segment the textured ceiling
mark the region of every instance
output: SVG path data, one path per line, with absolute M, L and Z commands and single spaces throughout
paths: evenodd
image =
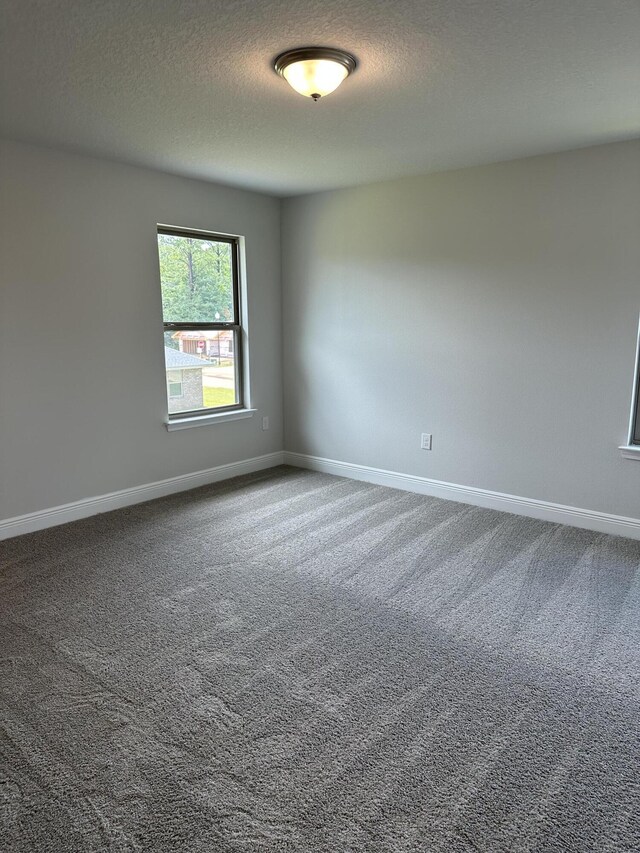
M 0 9 L 0 134 L 11 138 L 62 146 L 173 172 L 232 183 L 284 195 L 511 158 L 640 136 L 640 0 L 315 0 L 3 0 Z M 353 51 L 361 65 L 337 92 L 317 104 L 296 94 L 271 69 L 271 59 L 284 49 L 307 44 L 325 44 Z

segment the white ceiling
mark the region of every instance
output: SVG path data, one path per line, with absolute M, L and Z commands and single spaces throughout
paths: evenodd
M 640 0 L 273 0 L 2 0 L 0 15 L 0 134 L 11 138 L 56 145 L 201 178 L 212 179 L 285 195 L 512 158 L 640 136 Z M 350 50 L 361 65 L 337 92 L 316 104 L 298 95 L 270 69 L 273 57 L 282 50 L 308 44 L 324 44 Z

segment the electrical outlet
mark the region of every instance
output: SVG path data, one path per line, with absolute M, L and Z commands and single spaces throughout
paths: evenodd
M 269 417 L 265 415 L 262 419 L 262 430 L 265 431 L 269 429 Z
M 432 450 L 432 434 L 426 433 L 421 433 L 421 442 L 420 447 L 424 450 Z

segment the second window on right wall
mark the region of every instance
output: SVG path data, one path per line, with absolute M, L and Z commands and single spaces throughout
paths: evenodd
M 632 415 L 631 433 L 630 442 L 633 445 L 640 445 L 640 358 L 639 356 L 635 382 L 634 407 L 634 411 Z
M 628 445 L 640 449 L 640 325 L 639 323 L 635 368 L 634 382 L 632 394 L 632 403 L 630 424 L 629 431 Z

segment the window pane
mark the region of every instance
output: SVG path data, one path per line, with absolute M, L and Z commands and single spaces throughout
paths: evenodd
M 239 403 L 236 377 L 235 342 L 233 330 L 168 331 L 164 333 L 169 414 L 231 406 Z
M 158 233 L 158 243 L 164 322 L 234 322 L 233 289 L 233 253 L 231 244 L 195 236 L 189 237 Z

